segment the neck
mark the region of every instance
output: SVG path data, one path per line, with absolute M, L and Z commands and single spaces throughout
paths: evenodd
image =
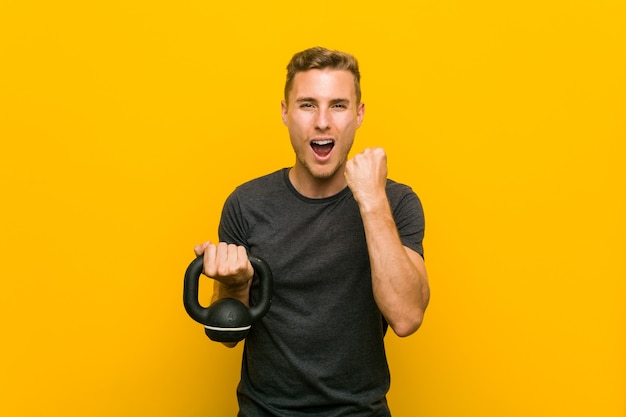
M 318 178 L 313 176 L 305 169 L 296 165 L 289 170 L 289 180 L 297 191 L 305 197 L 313 199 L 330 197 L 337 194 L 344 189 L 347 185 L 344 175 L 344 168 L 340 169 L 331 176 L 326 178 Z

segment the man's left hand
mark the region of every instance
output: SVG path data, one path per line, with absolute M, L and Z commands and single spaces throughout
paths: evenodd
M 387 160 L 385 151 L 381 148 L 368 148 L 356 155 L 346 163 L 345 175 L 348 185 L 352 192 L 357 203 L 361 206 L 376 202 L 383 196 L 385 196 L 385 191 L 387 176 Z

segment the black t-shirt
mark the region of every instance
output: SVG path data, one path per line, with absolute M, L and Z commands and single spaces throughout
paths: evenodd
M 240 383 L 237 391 L 240 408 L 239 416 L 251 417 L 272 416 L 354 416 L 373 417 L 390 416 L 386 401 L 390 380 L 383 338 L 387 327 L 372 295 L 370 264 L 362 221 L 357 204 L 348 188 L 329 198 L 310 199 L 298 193 L 288 180 L 288 169 L 284 169 L 239 186 L 226 200 L 219 228 L 219 240 L 245 246 L 249 252 L 265 260 L 271 268 L 274 279 L 274 292 L 270 310 L 264 318 L 254 324 L 245 342 Z M 387 193 L 402 243 L 421 254 L 424 225 L 422 206 L 416 194 L 407 186 L 388 180 Z M 251 304 L 258 293 L 254 284 L 251 291 Z

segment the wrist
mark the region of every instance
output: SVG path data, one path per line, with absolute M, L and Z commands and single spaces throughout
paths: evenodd
M 356 199 L 361 213 L 364 214 L 384 212 L 390 210 L 389 202 L 385 192 L 374 195 L 369 195 L 364 198 Z

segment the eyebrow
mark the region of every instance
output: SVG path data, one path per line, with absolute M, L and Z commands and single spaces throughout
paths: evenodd
M 296 102 L 312 102 L 317 103 L 317 99 L 316 99 L 312 97 L 300 97 L 296 99 Z M 330 104 L 346 103 L 350 103 L 350 100 L 346 98 L 338 98 L 330 100 Z

